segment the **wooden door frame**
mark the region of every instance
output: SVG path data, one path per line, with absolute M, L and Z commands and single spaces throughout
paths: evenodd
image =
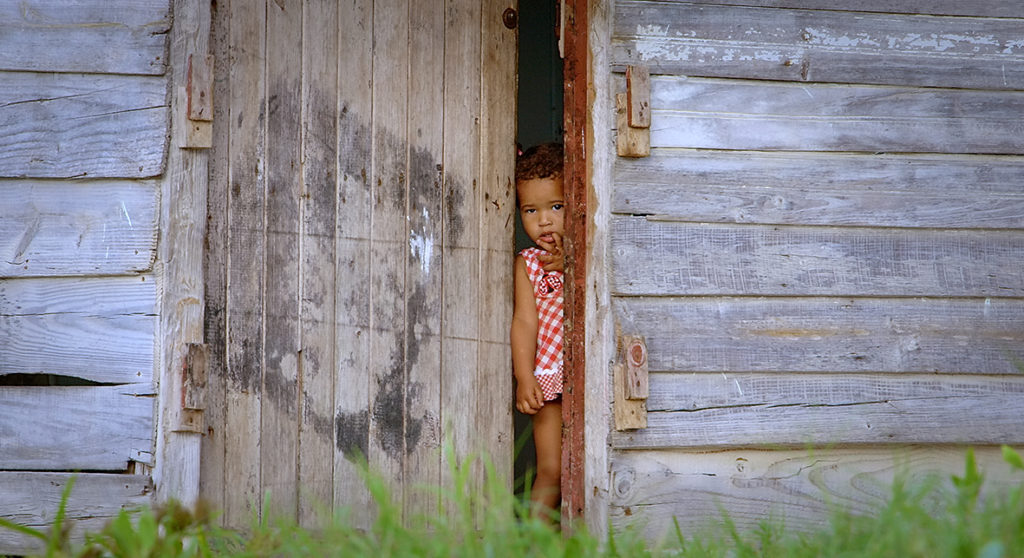
M 588 81 L 590 77 L 587 15 L 589 0 L 565 0 L 561 3 L 560 32 L 563 41 L 564 117 L 565 160 L 563 181 L 569 215 L 565 228 L 566 261 L 565 314 L 565 370 L 566 382 L 563 394 L 563 432 L 561 489 L 562 494 L 561 517 L 566 528 L 583 519 L 586 503 L 584 486 L 585 470 L 584 406 L 586 370 L 586 287 L 588 212 L 587 208 L 588 170 L 587 150 L 591 148 L 593 134 L 588 132 Z
M 206 231 L 209 149 L 212 126 L 209 115 L 191 119 L 188 112 L 190 96 L 212 82 L 212 75 L 203 72 L 210 44 L 211 4 L 187 0 L 170 0 L 173 17 L 169 50 L 171 138 L 160 196 L 161 226 L 157 260 L 158 279 L 161 283 L 159 323 L 156 347 L 158 356 L 157 385 L 158 393 L 154 467 L 152 473 L 156 501 L 162 502 L 172 499 L 191 507 L 199 500 L 200 450 L 204 428 L 203 414 L 205 379 L 204 313 L 204 242 Z M 193 73 L 207 78 L 191 79 Z
M 565 295 L 567 383 L 563 395 L 563 435 L 562 514 L 567 532 L 583 521 L 591 534 L 603 540 L 608 532 L 609 462 L 609 443 L 611 416 L 611 363 L 616 353 L 613 317 L 610 312 L 609 257 L 610 190 L 615 152 L 605 147 L 612 145 L 613 113 L 609 52 L 613 2 L 606 0 L 564 0 L 566 18 L 562 19 L 564 63 L 565 184 L 569 218 L 566 225 L 566 270 L 568 278 Z

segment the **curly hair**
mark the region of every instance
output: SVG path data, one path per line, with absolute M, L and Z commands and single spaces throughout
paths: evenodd
M 528 180 L 542 178 L 562 178 L 564 154 L 562 145 L 558 143 L 546 143 L 534 146 L 528 149 L 516 159 L 515 176 L 516 181 Z

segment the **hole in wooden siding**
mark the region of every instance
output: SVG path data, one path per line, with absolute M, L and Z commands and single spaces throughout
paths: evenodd
M 51 374 L 22 374 L 9 374 L 0 376 L 0 386 L 93 386 L 116 385 L 116 384 L 103 383 L 72 376 Z

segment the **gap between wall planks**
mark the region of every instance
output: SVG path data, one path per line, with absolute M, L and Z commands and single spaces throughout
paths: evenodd
M 565 227 L 565 241 L 566 251 L 565 274 L 568 279 L 565 286 L 565 386 L 563 395 L 562 489 L 562 519 L 564 532 L 570 532 L 572 524 L 583 519 L 585 503 L 585 419 L 584 408 L 585 386 L 585 334 L 586 286 L 588 159 L 586 149 L 593 149 L 593 133 L 589 124 L 589 85 L 588 0 L 567 0 L 561 7 L 567 12 L 561 18 L 565 40 L 564 59 L 565 155 L 564 186 L 569 215 Z

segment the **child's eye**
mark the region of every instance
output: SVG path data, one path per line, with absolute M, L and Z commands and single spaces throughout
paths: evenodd
M 552 205 L 552 209 L 556 211 L 559 211 L 563 209 L 564 205 L 565 204 L 557 203 Z
M 534 213 L 536 210 L 537 209 L 529 208 L 527 209 L 522 209 L 523 213 L 530 214 Z

